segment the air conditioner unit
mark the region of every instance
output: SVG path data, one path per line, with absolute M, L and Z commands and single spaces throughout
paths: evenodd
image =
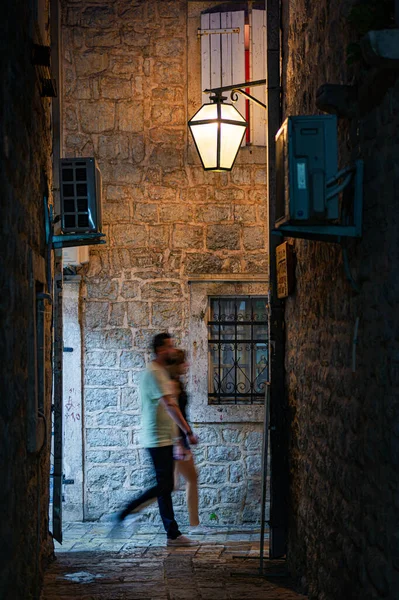
M 60 160 L 60 189 L 61 211 L 61 231 L 65 234 L 72 234 L 101 233 L 102 225 L 101 174 L 95 158 L 73 158 Z
M 71 247 L 63 248 L 62 255 L 63 267 L 72 266 L 78 267 L 89 262 L 89 246 L 75 246 Z
M 337 175 L 338 167 L 337 121 L 336 116 L 312 115 L 310 116 L 294 116 L 286 119 L 276 136 L 276 181 L 277 189 L 275 223 L 276 228 L 284 224 L 311 225 L 335 222 L 339 217 L 339 195 L 328 199 L 327 190 L 327 183 Z

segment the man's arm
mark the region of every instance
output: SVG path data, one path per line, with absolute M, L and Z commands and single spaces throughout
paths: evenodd
M 166 395 L 159 399 L 166 411 L 172 419 L 184 433 L 186 433 L 188 440 L 191 444 L 196 444 L 198 440 L 197 437 L 193 433 L 188 423 L 184 418 L 178 405 L 175 399 L 172 395 Z

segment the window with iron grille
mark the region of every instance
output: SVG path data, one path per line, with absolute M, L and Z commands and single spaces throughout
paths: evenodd
M 258 404 L 264 402 L 265 387 L 268 380 L 268 312 L 267 299 L 263 297 L 245 297 L 210 297 L 209 302 L 208 331 L 208 398 L 209 404 Z

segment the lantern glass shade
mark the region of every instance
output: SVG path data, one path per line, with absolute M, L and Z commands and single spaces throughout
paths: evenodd
M 224 104 L 222 99 L 218 98 L 211 103 L 204 104 L 188 123 L 191 132 L 203 166 L 205 170 L 220 171 L 231 171 L 246 131 L 247 123 L 237 109 L 232 104 Z

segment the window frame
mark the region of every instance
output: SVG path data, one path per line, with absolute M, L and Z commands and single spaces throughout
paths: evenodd
M 261 34 L 266 25 L 266 12 L 259 2 L 254 2 L 252 7 L 248 1 L 237 4 L 231 3 L 224 3 L 202 11 L 200 30 L 209 29 L 238 28 L 240 33 L 233 33 L 201 35 L 201 89 L 216 87 L 266 78 L 266 59 L 265 36 Z M 242 143 L 242 147 L 266 147 L 266 112 L 262 109 L 239 94 L 235 106 L 248 122 L 247 131 Z M 244 89 L 259 100 L 266 104 L 266 88 Z M 210 102 L 208 94 L 202 94 L 202 103 Z M 257 22 L 256 29 L 254 25 L 254 17 L 262 18 L 262 23 Z
M 208 404 L 214 406 L 242 405 L 249 406 L 264 404 L 264 391 L 269 380 L 269 320 L 268 297 L 263 295 L 236 294 L 238 295 L 221 295 L 208 297 L 207 339 L 208 371 Z M 221 366 L 221 359 L 222 345 L 221 340 L 221 328 L 230 325 L 234 326 L 234 338 L 223 341 L 234 348 L 234 357 L 230 368 L 220 381 L 221 370 L 231 365 Z M 225 320 L 212 318 L 212 305 L 213 301 L 219 301 L 219 313 L 222 317 L 220 301 L 234 302 L 234 315 L 226 315 Z M 255 355 L 258 344 L 265 344 L 266 363 L 262 370 L 256 375 L 256 362 Z M 243 364 L 239 365 L 240 357 L 237 361 L 237 352 L 240 344 L 245 345 L 249 364 L 244 366 L 249 367 L 250 379 L 248 379 L 247 374 L 242 368 Z M 218 365 L 215 370 L 219 370 L 219 390 L 212 392 L 214 385 L 215 364 L 212 360 L 212 346 L 218 345 Z M 250 319 L 239 317 L 239 305 L 242 300 L 250 300 Z M 263 319 L 256 319 L 256 313 L 254 313 L 254 303 L 257 299 L 264 301 L 265 311 Z M 240 392 L 239 388 L 243 383 L 237 379 L 240 371 L 248 381 L 250 391 Z M 268 328 L 265 338 L 256 338 L 254 332 L 255 326 L 262 326 Z M 249 339 L 239 339 L 238 326 L 247 328 L 250 332 Z M 226 391 L 222 392 L 222 381 L 227 377 L 227 386 L 233 384 L 233 392 Z M 262 381 L 257 392 L 255 383 L 259 376 L 266 371 L 266 379 Z M 210 337 L 211 328 L 219 326 L 219 334 L 217 338 Z M 234 380 L 228 382 L 229 375 L 234 368 Z M 248 384 L 244 381 L 244 386 Z

